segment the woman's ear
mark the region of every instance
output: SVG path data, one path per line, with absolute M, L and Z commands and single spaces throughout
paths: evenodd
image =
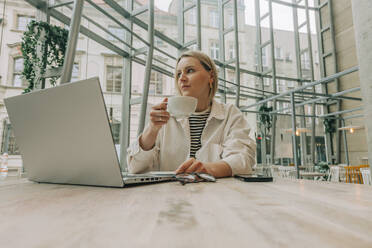
M 210 74 L 209 85 L 210 83 L 210 88 L 212 88 L 212 86 L 214 79 L 213 81 L 213 76 L 212 72 L 208 73 Z

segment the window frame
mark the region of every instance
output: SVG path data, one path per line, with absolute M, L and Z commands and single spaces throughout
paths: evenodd
M 106 92 L 113 93 L 121 93 L 121 87 L 123 76 L 123 66 L 107 65 L 106 66 L 106 73 L 105 77 L 106 85 Z M 117 88 L 116 82 L 119 81 L 115 79 L 114 72 L 115 69 L 120 69 L 121 77 L 120 76 L 119 87 L 119 91 L 116 90 Z M 111 79 L 108 78 L 110 69 L 113 69 L 113 78 Z M 112 90 L 109 90 L 108 85 L 109 85 L 108 82 L 110 80 L 112 80 Z

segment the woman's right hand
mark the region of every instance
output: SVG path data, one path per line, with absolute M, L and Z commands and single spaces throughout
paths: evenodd
M 168 98 L 164 98 L 162 102 L 152 107 L 152 109 L 150 112 L 150 126 L 153 131 L 157 131 L 160 130 L 161 127 L 167 123 L 170 117 L 170 115 L 168 111 L 167 110 L 167 106 Z
M 139 143 L 143 150 L 147 151 L 153 148 L 159 131 L 163 125 L 165 125 L 168 121 L 170 117 L 170 113 L 166 111 L 168 98 L 164 98 L 162 102 L 152 107 L 152 109 L 150 112 L 150 121 L 149 125 L 144 131 L 140 137 L 139 139 Z

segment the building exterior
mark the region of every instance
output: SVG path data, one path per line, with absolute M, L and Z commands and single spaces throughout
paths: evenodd
M 11 129 L 4 104 L 3 99 L 10 96 L 21 94 L 27 84 L 20 75 L 23 68 L 20 46 L 22 34 L 26 29 L 27 23 L 37 15 L 36 10 L 22 0 L 13 0 L 6 3 L 5 7 L 4 18 L 1 22 L 2 36 L 0 60 L 0 131 L 2 142 L 2 153 L 7 145 L 11 157 L 19 161 L 20 157 Z M 98 76 L 103 90 L 107 108 L 111 123 L 115 142 L 119 144 L 122 96 L 121 98 L 123 71 L 123 58 L 92 40 L 80 34 L 72 78 L 73 81 Z M 216 0 L 203 0 L 201 8 L 202 23 L 202 50 L 216 60 L 220 57 L 218 29 L 219 25 L 218 5 Z M 241 69 L 252 71 L 257 71 L 256 38 L 256 27 L 245 24 L 245 8 L 244 1 L 238 1 L 239 51 Z M 277 75 L 293 78 L 297 78 L 297 72 L 294 39 L 293 31 L 274 30 L 275 40 L 275 61 L 277 69 Z M 160 102 L 163 97 L 175 94 L 174 79 L 156 71 L 152 71 L 149 92 L 149 107 L 153 104 Z M 178 36 L 177 15 L 177 1 L 172 1 L 167 12 L 155 9 L 155 28 L 169 37 L 176 40 Z M 291 127 L 290 116 L 278 116 L 276 139 L 277 145 L 276 158 L 292 158 L 291 135 L 287 130 Z M 95 16 L 94 20 L 99 23 L 122 40 L 124 40 L 126 33 L 123 29 L 103 16 L 97 15 L 97 11 L 85 3 L 84 10 L 84 16 Z M 141 65 L 133 62 L 132 73 L 132 97 L 137 97 L 142 94 L 145 68 Z M 185 42 L 196 39 L 196 17 L 195 8 L 185 13 Z M 119 47 L 125 47 L 122 43 L 83 18 L 81 25 L 88 27 L 98 34 L 106 38 Z M 136 137 L 140 109 L 140 105 L 133 105 L 131 113 L 131 141 Z M 240 79 L 243 86 L 260 89 L 258 78 L 243 72 Z M 235 52 L 234 36 L 227 35 L 225 41 L 225 60 L 233 58 Z M 312 34 L 315 80 L 320 77 L 316 35 Z M 276 80 L 278 92 L 283 92 L 298 86 L 295 81 Z M 322 122 L 317 119 L 316 126 L 317 146 L 324 145 L 324 134 Z M 162 40 L 155 38 L 155 45 L 176 57 L 177 51 Z M 154 57 L 166 64 L 170 65 L 166 70 L 173 71 L 176 62 L 165 57 L 159 52 L 155 50 Z M 245 113 L 252 128 L 252 136 L 258 137 L 260 132 L 256 130 L 257 123 L 256 115 L 252 113 Z M 304 52 L 301 58 L 305 78 L 311 76 L 306 73 L 310 66 L 309 54 Z M 226 7 L 225 12 L 225 27 L 232 26 L 232 8 Z M 262 53 L 263 66 L 270 67 L 271 55 L 267 46 L 267 51 Z M 264 83 L 264 90 L 273 92 L 273 82 L 268 78 Z M 241 106 L 252 104 L 255 100 L 242 95 Z M 226 81 L 234 82 L 234 71 L 226 70 Z M 145 31 L 134 25 L 134 32 L 142 37 L 146 37 Z M 306 47 L 306 33 L 300 33 L 301 47 Z M 138 39 L 134 38 L 133 47 L 139 49 L 144 46 Z M 72 10 L 62 6 L 59 10 L 69 16 Z M 288 107 L 288 102 L 277 102 L 277 108 Z M 233 95 L 228 95 L 227 102 L 235 103 L 235 99 Z M 95 0 L 102 9 L 107 7 L 103 1 Z M 136 1 L 135 8 L 143 5 L 146 1 Z M 263 37 L 268 37 L 268 28 L 263 28 Z M 322 155 L 324 151 L 320 149 L 318 153 L 318 160 L 323 159 Z M 311 114 L 310 106 L 305 106 L 305 114 Z M 306 128 L 310 128 L 310 118 L 305 119 Z M 146 21 L 147 15 L 142 13 L 139 18 Z M 51 19 L 51 24 L 62 25 L 55 20 Z M 317 107 L 317 113 L 322 114 L 322 108 Z M 117 15 L 118 20 L 124 20 L 121 16 Z M 153 61 L 159 65 L 165 66 L 159 62 Z M 300 118 L 296 119 L 300 125 Z M 307 149 L 308 155 L 311 149 Z

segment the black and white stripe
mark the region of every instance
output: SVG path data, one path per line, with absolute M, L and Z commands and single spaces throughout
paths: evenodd
M 205 126 L 205 125 L 210 113 L 210 111 L 200 114 L 193 114 L 189 117 L 190 135 L 190 142 L 191 140 L 190 149 L 190 157 L 195 157 L 195 153 L 201 148 L 201 135 Z

